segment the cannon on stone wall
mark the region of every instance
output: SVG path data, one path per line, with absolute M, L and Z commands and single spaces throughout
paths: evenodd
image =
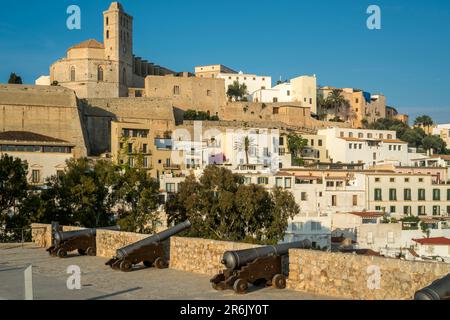
M 95 228 L 84 229 L 71 231 L 61 231 L 58 225 L 52 223 L 52 245 L 47 250 L 51 256 L 57 256 L 61 258 L 66 257 L 68 253 L 72 251 L 77 250 L 80 255 L 96 256 L 96 232 L 98 229 L 113 230 L 120 230 L 120 227 L 116 226 L 95 229 Z
M 298 248 L 308 249 L 311 248 L 311 243 L 308 239 L 303 241 L 263 247 L 234 251 L 228 251 L 224 253 L 221 263 L 227 268 L 210 280 L 214 289 L 219 290 L 232 289 L 237 293 L 242 294 L 247 292 L 248 284 L 259 285 L 272 286 L 279 289 L 284 289 L 286 286 L 286 277 L 283 273 L 282 268 L 282 256 L 287 255 L 289 249 Z
M 172 236 L 190 228 L 191 223 L 187 220 L 173 227 L 144 239 L 137 242 L 116 250 L 116 256 L 106 262 L 105 264 L 116 270 L 127 272 L 132 270 L 133 265 L 138 264 L 142 262 L 146 267 L 154 266 L 160 269 L 167 267 L 167 262 L 165 258 L 164 241 Z
M 416 300 L 450 300 L 450 273 L 448 275 L 442 278 L 435 281 L 428 286 L 416 292 L 414 298 Z

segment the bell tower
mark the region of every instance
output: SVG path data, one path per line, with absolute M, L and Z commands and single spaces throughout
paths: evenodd
M 128 87 L 132 86 L 133 48 L 133 17 L 124 12 L 123 6 L 118 2 L 112 2 L 108 10 L 103 13 L 104 17 L 104 36 L 105 58 L 113 63 L 117 69 L 113 68 L 117 78 L 115 79 L 119 84 L 120 91 L 119 96 L 126 96 L 128 91 Z

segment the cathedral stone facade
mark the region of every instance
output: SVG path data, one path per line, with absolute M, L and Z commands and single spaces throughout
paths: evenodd
M 122 5 L 117 2 L 113 2 L 107 11 L 103 13 L 104 36 L 103 43 L 93 39 L 85 41 L 72 47 L 67 50 L 67 56 L 53 63 L 50 68 L 50 82 L 74 90 L 79 98 L 100 98 L 123 97 L 128 96 L 129 88 L 144 88 L 144 80 L 147 75 L 156 75 L 160 76 L 175 73 L 170 70 L 156 65 L 133 55 L 133 17 L 124 12 Z

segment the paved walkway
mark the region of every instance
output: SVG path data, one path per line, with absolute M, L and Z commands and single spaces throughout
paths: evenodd
M 109 266 L 104 265 L 107 259 L 99 257 L 92 257 L 73 255 L 63 259 L 50 257 L 46 251 L 31 244 L 22 245 L 18 244 L 0 244 L 0 299 L 24 299 L 24 269 L 31 263 L 33 267 L 33 281 L 34 299 L 65 300 L 106 299 L 158 299 L 191 300 L 203 299 L 212 300 L 250 300 L 254 299 L 269 300 L 314 300 L 327 298 L 290 290 L 279 290 L 271 288 L 250 288 L 249 293 L 245 295 L 237 295 L 231 290 L 219 292 L 211 288 L 208 276 L 168 269 L 159 270 L 154 268 L 137 270 L 127 273 L 112 270 Z M 66 283 L 69 276 L 66 269 L 71 265 L 76 265 L 80 267 L 81 273 L 81 290 L 68 290 Z

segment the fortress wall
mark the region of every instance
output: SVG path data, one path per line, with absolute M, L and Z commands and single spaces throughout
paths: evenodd
M 75 145 L 74 151 L 75 157 L 87 156 L 87 152 L 80 115 L 75 94 L 73 91 L 60 87 L 38 86 L 6 85 L 0 85 L 0 131 L 28 131 L 64 140 Z
M 287 287 L 291 289 L 322 295 L 354 299 L 375 300 L 389 300 L 412 299 L 416 291 L 428 285 L 432 282 L 450 273 L 450 265 L 443 263 L 409 261 L 379 257 L 352 254 L 336 253 L 296 249 L 289 250 L 290 270 Z

